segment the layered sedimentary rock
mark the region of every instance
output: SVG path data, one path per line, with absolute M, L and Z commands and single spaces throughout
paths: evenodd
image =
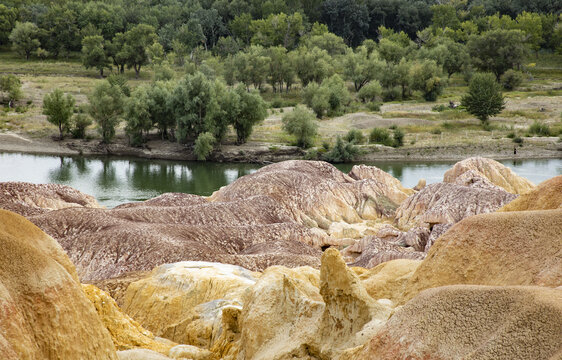
M 148 277 L 130 284 L 125 295 L 123 310 L 156 335 L 172 340 L 178 343 L 210 348 L 222 330 L 221 325 L 222 310 L 226 307 L 232 307 L 241 308 L 241 301 L 242 293 L 249 287 L 255 284 L 257 274 L 238 266 L 225 264 L 202 262 L 181 262 L 159 266 L 153 270 Z
M 560 338 L 562 331 L 562 290 L 537 287 L 516 286 L 512 287 L 472 286 L 454 285 L 425 290 L 397 311 L 377 334 L 362 348 L 349 351 L 341 360 L 409 359 L 416 360 L 467 359 L 519 359 L 523 360 L 546 359 L 557 359 L 562 353 Z
M 375 168 L 359 167 L 352 173 L 357 179 L 342 173 L 328 163 L 315 161 L 298 161 L 294 160 L 270 165 L 252 174 L 242 177 L 211 195 L 211 201 L 233 201 L 259 195 L 270 197 L 287 210 L 295 221 L 306 226 L 320 228 L 331 234 L 330 227 L 335 223 L 357 224 L 367 220 L 372 220 L 392 216 L 396 208 L 410 193 L 395 179 L 391 180 L 391 176 Z
M 562 208 L 562 175 L 558 175 L 541 183 L 534 189 L 520 196 L 497 211 L 516 211 L 539 210 L 544 210 Z
M 54 210 L 75 207 L 100 208 L 100 206 L 92 196 L 83 193 L 68 186 L 56 184 L 36 184 L 21 182 L 0 182 L 0 209 L 10 210 L 24 216 L 28 216 L 42 213 Z
M 188 260 L 199 260 L 238 264 L 253 270 L 263 269 L 271 265 L 282 264 L 289 266 L 311 265 L 319 266 L 320 246 L 324 245 L 326 236 L 316 233 L 293 221 L 286 210 L 269 197 L 259 196 L 228 202 L 207 202 L 203 198 L 194 199 L 193 195 L 184 194 L 186 201 L 178 200 L 179 195 L 174 196 L 173 204 L 183 202 L 184 206 L 177 206 L 159 201 L 154 205 L 123 207 L 110 210 L 98 209 L 64 209 L 30 217 L 32 221 L 58 240 L 76 266 L 81 279 L 85 281 L 115 277 L 131 271 L 146 271 L 162 264 Z
M 92 304 L 85 296 L 78 281 L 74 267 L 60 246 L 56 241 L 20 215 L 0 209 L 0 309 L 0 353 L 3 359 L 116 359 L 115 349 L 108 332 L 100 321 Z
M 385 262 L 369 270 L 364 272 L 360 275 L 360 279 L 368 294 L 374 299 L 388 299 L 395 303 L 401 299 L 404 289 L 410 278 L 417 269 L 421 262 L 420 260 L 398 259 Z
M 508 285 L 536 285 L 553 287 L 562 286 L 562 209 L 550 210 L 514 212 L 499 212 L 472 216 L 452 226 L 433 246 L 425 259 L 412 276 L 406 288 L 404 302 L 412 298 L 422 290 L 429 288 L 453 284 Z
M 535 185 L 528 180 L 515 174 L 511 169 L 494 160 L 480 157 L 473 157 L 456 163 L 452 168 L 447 171 L 444 175 L 443 181 L 447 183 L 455 183 L 459 177 L 463 175 L 465 172 L 472 171 L 476 174 L 486 179 L 491 183 L 502 188 L 511 193 L 516 194 L 523 194 L 533 189 Z
M 176 344 L 165 342 L 159 342 L 151 332 L 145 329 L 137 322 L 121 311 L 114 300 L 107 293 L 92 285 L 82 285 L 84 291 L 89 300 L 93 303 L 99 317 L 109 332 L 117 350 L 127 350 L 137 348 L 143 348 L 156 351 L 167 356 L 171 348 Z
M 343 250 L 344 255 L 351 260 L 348 265 L 368 268 L 372 268 L 384 262 L 396 259 L 408 259 L 421 260 L 426 256 L 423 252 L 417 251 L 412 247 L 401 246 L 394 241 L 386 240 L 381 239 L 375 236 L 370 237 L 366 237 L 358 241 L 353 245 L 348 247 Z

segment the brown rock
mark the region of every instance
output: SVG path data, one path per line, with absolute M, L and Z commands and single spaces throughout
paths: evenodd
M 519 359 L 523 360 L 546 359 L 557 359 L 562 353 L 560 338 L 562 331 L 562 291 L 539 287 L 514 286 L 502 287 L 456 285 L 425 290 L 395 313 L 380 331 L 364 346 L 346 353 L 340 360 L 410 359 L 415 360 L 468 359 Z
M 562 209 L 554 210 L 515 212 L 500 212 L 472 216 L 454 225 L 433 245 L 426 258 L 411 277 L 410 283 L 406 288 L 404 302 L 412 298 L 421 291 L 428 288 L 456 284 L 501 285 L 536 285 L 553 287 L 562 286 L 562 262 L 560 258 L 562 251 Z
M 3 359 L 117 359 L 115 349 L 108 333 L 98 317 L 94 307 L 85 296 L 77 280 L 75 269 L 58 243 L 20 215 L 4 210 L 0 210 L 0 241 L 2 252 L 0 258 L 0 323 L 0 353 Z
M 420 179 L 417 184 L 413 189 L 415 191 L 419 191 L 425 187 L 426 185 L 426 180 L 424 179 Z
M 395 303 L 401 299 L 404 289 L 410 278 L 420 264 L 421 260 L 397 259 L 384 262 L 369 270 L 360 275 L 360 280 L 370 296 L 375 299 L 388 299 Z
M 358 241 L 355 245 L 345 248 L 342 252 L 345 257 L 353 259 L 348 266 L 355 266 L 367 268 L 372 268 L 384 262 L 396 259 L 411 259 L 420 260 L 424 258 L 425 254 L 414 249 L 415 248 L 401 246 L 391 241 L 386 241 L 374 236 L 370 237 L 366 237 Z
M 92 285 L 82 285 L 84 291 L 89 300 L 93 303 L 98 315 L 109 332 L 117 350 L 127 350 L 137 348 L 143 348 L 155 351 L 168 356 L 170 349 L 176 345 L 156 341 L 155 336 L 149 331 L 145 329 L 137 322 L 127 315 L 123 313 L 114 300 L 105 292 Z
M 533 189 L 535 184 L 526 179 L 516 175 L 511 169 L 494 160 L 480 157 L 474 157 L 463 160 L 457 163 L 444 174 L 443 181 L 447 183 L 455 183 L 457 179 L 466 172 L 471 170 L 485 178 L 495 185 L 501 187 L 507 191 L 514 194 L 523 194 Z
M 559 175 L 543 182 L 534 189 L 520 196 L 497 211 L 517 211 L 540 210 L 544 210 L 562 208 L 562 175 Z
M 83 193 L 68 186 L 56 184 L 36 184 L 21 182 L 0 182 L 0 209 L 10 210 L 24 216 L 39 214 L 53 210 L 75 207 L 99 208 L 101 207 L 93 197 Z
M 399 205 L 403 201 L 410 195 L 414 193 L 414 190 L 403 187 L 400 181 L 382 170 L 374 166 L 360 165 L 355 165 L 349 173 L 348 175 L 355 180 L 375 180 L 384 192 L 384 195 Z

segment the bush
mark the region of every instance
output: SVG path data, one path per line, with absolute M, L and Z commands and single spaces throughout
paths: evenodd
M 364 136 L 362 132 L 360 130 L 356 129 L 352 129 L 345 135 L 344 140 L 348 142 L 356 144 L 360 144 L 364 142 Z
M 430 132 L 430 133 L 438 135 L 442 133 L 441 129 L 437 128 L 433 129 Z
M 433 106 L 431 110 L 435 112 L 442 112 L 448 109 L 448 107 L 447 106 L 443 104 L 441 104 Z
M 196 155 L 198 160 L 205 160 L 212 151 L 215 141 L 213 134 L 209 132 L 204 132 L 199 135 L 195 141 L 194 152 Z
M 501 83 L 504 89 L 509 90 L 513 90 L 522 84 L 524 80 L 524 76 L 521 72 L 510 69 L 501 76 Z
M 381 108 L 381 104 L 377 102 L 371 102 L 367 104 L 367 107 L 370 111 L 375 112 L 380 112 Z
M 338 135 L 336 143 L 332 149 L 332 150 L 325 154 L 324 160 L 329 162 L 336 163 L 348 162 L 353 161 L 360 152 L 358 147 L 352 143 L 348 142 L 344 142 L 340 136 Z
M 523 142 L 523 138 L 519 137 L 521 136 L 517 136 L 515 137 L 514 137 L 512 141 L 515 143 L 522 144 Z
M 16 101 L 20 99 L 23 95 L 21 88 L 22 87 L 21 82 L 17 76 L 11 74 L 7 74 L 9 75 L 0 76 L 0 92 L 6 93 L 3 97 L 3 101 L 7 101 L 9 107 L 11 108 L 12 104 Z
M 388 88 L 384 89 L 383 94 L 382 92 L 383 101 L 388 102 L 386 101 L 391 101 L 400 100 L 402 97 L 402 91 L 400 87 L 396 86 L 397 87 Z
M 75 114 L 71 120 L 70 131 L 72 137 L 77 139 L 81 139 L 85 138 L 86 132 L 86 128 L 91 125 L 93 121 L 88 115 L 83 113 L 78 113 L 80 114 Z
M 72 116 L 75 103 L 75 100 L 73 96 L 69 94 L 64 95 L 63 91 L 59 89 L 55 89 L 52 93 L 45 95 L 43 99 L 43 114 L 47 116 L 47 120 L 58 127 L 59 131 L 59 138 L 63 139 L 63 133 L 70 127 L 70 120 Z
M 404 138 L 405 134 L 401 129 L 396 129 L 393 136 L 394 142 L 393 147 L 399 147 L 403 146 L 404 142 Z
M 461 100 L 462 105 L 466 107 L 467 111 L 481 120 L 483 124 L 487 124 L 489 117 L 499 114 L 503 109 L 505 107 L 504 98 L 502 94 L 500 85 L 497 83 L 494 75 L 490 73 L 478 73 L 473 76 L 469 86 L 469 91 Z
M 312 111 L 305 106 L 299 104 L 293 111 L 284 115 L 282 119 L 283 126 L 283 130 L 292 135 L 296 136 L 297 146 L 304 148 L 309 148 L 313 143 L 314 138 L 316 135 L 318 126 L 316 123 L 315 116 Z
M 357 96 L 363 103 L 371 103 L 375 101 L 377 97 L 381 95 L 382 91 L 381 84 L 375 80 L 370 82 L 365 85 L 358 91 Z
M 393 142 L 390 136 L 390 132 L 386 129 L 382 128 L 373 128 L 371 132 L 369 137 L 370 143 L 377 143 L 382 144 L 388 146 L 392 146 Z
M 516 136 L 517 135 L 513 132 L 509 132 L 511 133 L 508 133 L 506 137 L 509 138 L 514 139 Z
M 546 124 L 539 122 L 535 121 L 529 128 L 529 130 L 528 130 L 530 134 L 534 134 L 540 136 L 550 136 L 551 132 L 550 127 Z

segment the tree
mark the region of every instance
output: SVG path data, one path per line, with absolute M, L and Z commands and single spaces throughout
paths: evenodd
M 152 121 L 150 112 L 148 92 L 146 86 L 139 86 L 132 92 L 130 97 L 125 101 L 124 117 L 126 124 L 125 130 L 129 138 L 130 145 L 134 146 L 138 146 L 146 141 L 146 136 L 152 127 Z
M 174 132 L 176 123 L 170 101 L 173 89 L 173 85 L 171 82 L 157 81 L 151 84 L 147 89 L 147 103 L 152 125 L 157 127 L 163 139 L 174 139 Z
M 447 42 L 447 50 L 444 57 L 442 65 L 444 70 L 447 72 L 449 79 L 452 75 L 452 74 L 461 72 L 463 68 L 467 66 L 470 62 L 470 58 L 467 50 L 465 45 L 459 43 L 451 42 Z
M 243 86 L 238 86 L 234 92 L 237 96 L 231 95 L 240 100 L 234 100 L 229 110 L 225 107 L 230 124 L 234 127 L 237 135 L 237 144 L 245 143 L 251 134 L 254 126 L 265 119 L 267 115 L 266 104 L 259 94 L 246 91 Z
M 233 34 L 241 43 L 245 45 L 249 45 L 253 34 L 250 26 L 253 20 L 251 14 L 247 13 L 243 13 L 235 17 L 230 23 L 230 28 Z
M 297 105 L 292 112 L 285 114 L 282 119 L 283 126 L 283 130 L 290 134 L 295 136 L 297 141 L 297 146 L 304 148 L 312 146 L 314 138 L 316 135 L 318 126 L 316 123 L 314 113 L 303 105 Z
M 430 7 L 433 14 L 432 19 L 432 26 L 434 34 L 438 30 L 443 30 L 449 28 L 455 30 L 460 27 L 460 21 L 457 15 L 456 9 L 453 5 L 449 4 L 437 4 Z
M 12 74 L 0 76 L 0 92 L 4 92 L 3 100 L 8 102 L 8 107 L 11 108 L 13 103 L 14 102 L 20 99 L 23 95 L 21 88 L 21 82 L 17 76 Z
M 382 59 L 388 62 L 397 64 L 406 54 L 407 50 L 400 44 L 391 40 L 382 38 L 379 43 L 377 49 Z
M 59 138 L 63 140 L 63 132 L 68 130 L 70 126 L 70 121 L 72 116 L 75 103 L 74 97 L 70 94 L 64 95 L 63 91 L 59 89 L 55 89 L 52 93 L 45 95 L 43 101 L 43 114 L 47 116 L 47 120 L 54 125 L 58 127 L 59 131 Z
M 38 39 L 39 35 L 39 29 L 35 24 L 28 22 L 20 23 L 22 22 L 16 22 L 16 24 L 9 36 L 9 40 L 12 42 L 14 50 L 24 56 L 28 60 L 31 54 L 39 48 L 40 44 Z
M 482 71 L 486 71 L 494 73 L 498 81 L 503 73 L 517 65 L 520 65 L 527 53 L 527 48 L 525 45 L 525 38 L 523 32 L 519 30 L 506 30 L 500 29 L 485 32 L 481 35 L 472 35 L 467 44 L 468 50 L 472 58 L 473 64 Z
M 225 33 L 226 29 L 222 19 L 216 9 L 198 9 L 194 14 L 194 16 L 198 21 L 200 25 L 203 36 L 203 42 L 206 49 L 213 48 L 218 40 L 219 36 Z
M 332 62 L 332 58 L 326 50 L 319 49 L 317 47 L 310 49 L 304 46 L 300 46 L 294 54 L 294 66 L 297 76 L 301 81 L 303 87 L 307 86 L 312 81 L 319 83 L 323 81 L 328 75 L 334 72 Z
M 71 51 L 75 51 L 79 50 L 81 45 L 76 12 L 67 5 L 52 5 L 37 24 L 41 30 L 41 37 L 40 41 L 43 48 L 47 50 L 52 56 L 57 57 L 62 53 L 67 54 Z
M 377 73 L 381 72 L 384 67 L 385 63 L 377 58 L 377 53 L 375 52 L 369 54 L 366 47 L 359 46 L 354 53 L 352 50 L 348 50 L 343 60 L 344 74 L 347 80 L 353 81 L 355 90 L 357 92 L 366 84 L 377 76 Z
M 412 89 L 422 91 L 425 100 L 430 101 L 435 101 L 442 92 L 446 82 L 447 81 L 441 77 L 441 68 L 432 60 L 424 60 L 426 61 L 414 63 L 410 69 L 410 74 L 412 81 Z
M 275 46 L 282 46 L 287 49 L 294 48 L 304 28 L 302 15 L 297 12 L 289 16 L 283 13 L 274 15 L 272 14 L 265 19 L 253 20 L 250 26 L 253 35 L 251 40 L 252 44 L 262 45 L 266 47 Z
M 322 3 L 321 9 L 323 22 L 328 25 L 329 30 L 335 34 L 343 38 L 349 46 L 357 46 L 363 41 L 369 27 L 369 14 L 366 6 L 358 1 L 354 0 L 327 0 Z
M 98 69 L 100 73 L 100 77 L 103 77 L 103 72 L 104 68 L 110 68 L 110 62 L 106 54 L 104 47 L 104 41 L 103 37 L 98 35 L 99 36 L 88 36 L 83 38 L 82 43 L 82 62 L 86 69 L 93 68 Z
M 8 7 L 4 4 L 0 4 L 0 45 L 6 44 L 9 40 L 9 36 L 16 23 L 17 18 L 18 16 L 16 8 L 12 7 Z
M 156 35 L 153 27 L 145 24 L 139 24 L 124 34 L 124 42 L 122 50 L 125 62 L 129 68 L 134 68 L 137 79 L 138 78 L 142 66 L 148 64 L 149 59 L 146 49 L 156 41 Z
M 213 134 L 209 132 L 205 132 L 200 134 L 195 141 L 194 152 L 196 155 L 198 160 L 205 160 L 212 151 L 215 141 Z
M 323 50 L 327 51 L 331 56 L 345 54 L 348 48 L 343 39 L 340 37 L 332 33 L 327 31 L 327 26 L 326 31 L 320 34 L 315 34 L 311 32 L 308 36 L 304 41 L 301 38 L 301 44 L 304 43 L 308 48 L 312 48 L 316 47 Z M 314 23 L 319 25 L 321 24 Z
M 334 163 L 338 163 L 347 162 L 353 161 L 359 153 L 359 148 L 353 144 L 355 142 L 344 142 L 339 134 L 337 137 L 336 143 L 332 149 L 324 157 L 326 161 Z
M 515 27 L 521 30 L 526 34 L 527 38 L 526 42 L 535 53 L 538 58 L 538 52 L 544 42 L 543 35 L 543 30 L 541 16 L 536 13 L 532 13 L 524 11 L 516 17 L 516 21 L 517 25 Z
M 360 89 L 357 95 L 360 100 L 364 103 L 366 103 L 375 101 L 377 97 L 381 95 L 382 91 L 382 87 L 378 81 L 375 80 L 368 83 Z
M 503 96 L 501 90 L 501 85 L 496 82 L 493 74 L 487 73 L 477 73 L 471 79 L 468 92 L 461 100 L 462 105 L 465 106 L 468 112 L 474 115 L 481 120 L 485 126 L 488 122 L 488 118 L 498 114 L 504 109 L 505 105 Z
M 90 104 L 88 111 L 90 115 L 98 125 L 98 130 L 102 136 L 102 142 L 109 143 L 115 135 L 115 128 L 118 124 L 120 120 L 120 116 L 123 111 L 123 103 L 124 103 L 122 91 L 118 86 L 112 86 L 108 81 L 103 81 L 97 85 L 91 95 L 88 97 Z

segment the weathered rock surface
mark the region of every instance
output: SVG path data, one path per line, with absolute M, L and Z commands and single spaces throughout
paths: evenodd
M 534 189 L 520 196 L 497 211 L 517 211 L 540 210 L 544 210 L 562 208 L 562 175 L 558 175 L 541 183 Z
M 395 313 L 380 331 L 364 347 L 347 352 L 340 360 L 410 359 L 415 360 L 468 359 L 519 359 L 523 360 L 546 359 L 557 359 L 562 353 L 560 338 L 562 331 L 562 290 L 537 287 L 515 286 L 503 287 L 455 285 L 426 290 L 421 293 Z
M 367 268 L 372 268 L 384 262 L 396 259 L 407 259 L 422 260 L 425 256 L 424 252 L 417 251 L 412 247 L 407 247 L 401 246 L 393 241 L 383 240 L 375 236 L 371 237 L 366 237 L 358 241 L 353 245 L 346 248 L 342 251 L 343 255 L 348 259 L 352 259 L 348 266 L 355 266 Z
M 356 180 L 375 180 L 380 184 L 381 190 L 383 190 L 385 195 L 394 202 L 398 204 L 405 200 L 408 196 L 413 194 L 414 190 L 403 187 L 400 181 L 382 170 L 374 166 L 360 165 L 355 165 L 348 174 L 352 178 Z
M 21 182 L 0 182 L 0 209 L 12 211 L 24 216 L 28 216 L 43 213 L 48 211 L 73 207 L 101 208 L 101 207 L 93 197 L 65 185 L 53 184 L 36 184 Z
M 171 358 L 167 356 L 161 354 L 155 351 L 147 349 L 132 349 L 128 350 L 117 351 L 117 355 L 119 360 L 170 360 Z
M 82 285 L 84 291 L 89 300 L 93 303 L 99 317 L 109 332 L 117 350 L 127 350 L 137 348 L 143 348 L 156 351 L 162 354 L 167 355 L 174 344 L 165 343 L 157 341 L 152 333 L 144 328 L 137 322 L 121 311 L 114 300 L 107 293 L 92 285 Z
M 178 343 L 193 345 L 206 348 L 211 348 L 222 330 L 221 325 L 222 310 L 226 307 L 234 307 L 241 308 L 241 298 L 244 291 L 255 283 L 259 275 L 238 266 L 225 264 L 201 262 L 181 262 L 159 266 L 153 270 L 148 277 L 130 284 L 125 295 L 123 310 L 146 328 L 158 336 L 164 337 Z
M 115 349 L 108 333 L 98 317 L 93 306 L 83 293 L 73 265 L 57 242 L 20 215 L 4 210 L 0 210 L 0 300 L 0 353 L 3 359 L 117 359 Z
M 412 298 L 424 289 L 453 284 L 502 285 L 536 285 L 553 287 L 562 286 L 562 209 L 552 210 L 513 212 L 499 212 L 472 216 L 454 225 L 435 243 L 424 260 L 410 279 L 410 283 L 406 287 L 404 302 Z
M 416 226 L 426 227 L 428 228 L 436 224 L 453 224 L 467 217 L 478 214 L 492 212 L 513 200 L 516 196 L 500 189 L 499 190 L 467 186 L 445 183 L 435 183 L 427 186 L 417 193 L 407 198 L 396 211 L 395 217 L 397 225 L 402 228 L 407 229 Z
M 287 210 L 295 221 L 306 226 L 328 230 L 332 223 L 343 222 L 350 224 L 392 216 L 397 206 L 408 195 L 397 180 L 376 168 L 358 167 L 353 173 L 359 180 L 344 174 L 328 163 L 316 161 L 301 161 L 293 160 L 267 166 L 250 175 L 245 176 L 211 195 L 210 201 L 232 201 L 259 195 L 270 197 Z
M 420 264 L 421 260 L 398 259 L 385 262 L 361 274 L 360 279 L 368 294 L 374 299 L 389 299 L 395 304 L 401 299 L 405 286 Z
M 444 175 L 443 181 L 447 183 L 455 183 L 460 176 L 467 172 L 472 170 L 476 174 L 480 175 L 491 183 L 502 188 L 511 193 L 516 194 L 523 194 L 533 189 L 535 185 L 528 180 L 515 174 L 511 169 L 494 160 L 480 157 L 472 157 L 456 163 L 452 168 L 447 171 Z

